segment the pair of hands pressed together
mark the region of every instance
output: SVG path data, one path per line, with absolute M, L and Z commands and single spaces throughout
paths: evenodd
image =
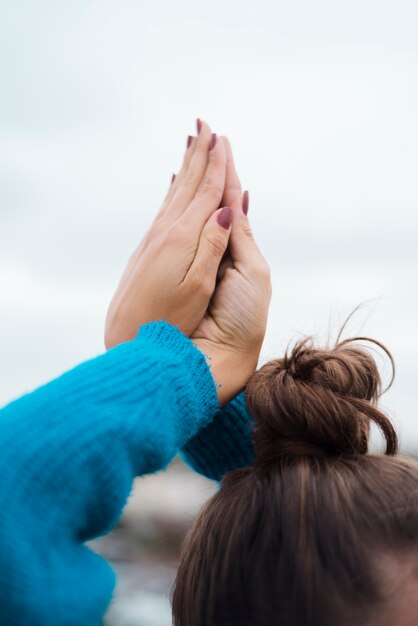
M 162 206 L 146 236 L 131 257 L 108 309 L 105 330 L 105 342 L 107 349 L 136 337 L 138 327 L 151 321 L 164 320 L 178 328 L 189 337 L 208 359 L 215 382 L 221 385 L 218 389 L 219 402 L 223 406 L 243 388 L 256 367 L 265 332 L 271 292 L 269 268 L 255 242 L 248 219 L 248 192 L 243 193 L 235 167 L 229 142 L 226 137 L 216 137 L 205 122 L 197 120 L 197 137 L 190 137 L 180 172 L 173 180 Z

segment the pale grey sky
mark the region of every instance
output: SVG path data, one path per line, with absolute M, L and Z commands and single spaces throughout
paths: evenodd
M 383 402 L 401 429 L 403 443 L 418 450 L 418 400 L 415 393 L 418 302 L 416 286 L 418 210 L 418 9 L 415 1 L 246 1 L 90 1 L 22 0 L 1 3 L 0 19 L 0 402 L 9 400 L 82 360 L 101 352 L 105 310 L 127 258 L 144 233 L 164 195 L 171 176 L 181 162 L 187 134 L 195 132 L 195 117 L 202 117 L 231 140 L 244 187 L 251 191 L 250 219 L 273 270 L 274 295 L 263 358 L 276 356 L 297 333 L 324 333 L 335 328 L 360 301 L 373 300 L 355 319 L 351 328 L 386 342 L 399 365 L 396 383 Z

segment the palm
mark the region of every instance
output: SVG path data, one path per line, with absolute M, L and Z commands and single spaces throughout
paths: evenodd
M 255 341 L 264 335 L 266 313 L 265 298 L 260 285 L 252 283 L 246 276 L 239 263 L 233 264 L 232 260 L 225 261 L 226 268 L 213 296 L 210 302 L 207 312 L 199 325 L 192 335 L 192 339 L 201 339 L 226 346 L 232 346 L 236 349 L 240 347 L 244 350 L 248 348 L 249 339 Z M 237 338 L 241 345 L 237 347 Z

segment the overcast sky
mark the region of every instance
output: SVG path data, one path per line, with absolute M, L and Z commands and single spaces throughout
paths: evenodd
M 274 294 L 263 359 L 278 355 L 292 337 L 336 331 L 347 314 L 362 301 L 370 301 L 349 326 L 352 333 L 363 332 L 388 344 L 398 365 L 397 381 L 382 401 L 400 429 L 404 446 L 418 449 L 418 397 L 416 393 L 418 331 L 417 253 L 418 207 L 418 11 L 416 1 L 355 0 L 229 1 L 105 1 L 9 0 L 0 7 L 0 402 L 5 402 L 103 350 L 103 325 L 106 308 L 128 256 L 142 237 L 165 194 L 172 172 L 179 168 L 187 135 L 194 132 L 196 116 L 207 120 L 216 132 L 230 137 L 243 185 L 251 194 L 250 220 L 273 271 Z M 391 374 L 382 359 L 384 377 Z

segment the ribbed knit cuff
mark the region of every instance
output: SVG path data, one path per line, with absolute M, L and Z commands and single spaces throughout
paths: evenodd
M 181 454 L 182 459 L 196 471 L 211 479 L 219 481 L 225 473 L 240 468 L 246 467 L 252 464 L 254 457 L 254 449 L 252 437 L 253 420 L 247 411 L 244 392 L 242 392 L 227 405 L 216 413 L 212 422 L 202 429 L 182 447 Z
M 179 448 L 203 427 L 211 421 L 219 408 L 219 404 L 216 386 L 205 357 L 190 339 L 176 327 L 162 320 L 157 322 L 151 322 L 139 328 L 137 342 L 139 346 L 146 342 L 158 348 L 167 355 L 166 364 L 162 358 L 162 369 L 164 374 L 164 367 L 170 368 L 175 367 L 181 375 L 176 377 L 176 398 L 181 416 L 178 435 L 178 442 Z

